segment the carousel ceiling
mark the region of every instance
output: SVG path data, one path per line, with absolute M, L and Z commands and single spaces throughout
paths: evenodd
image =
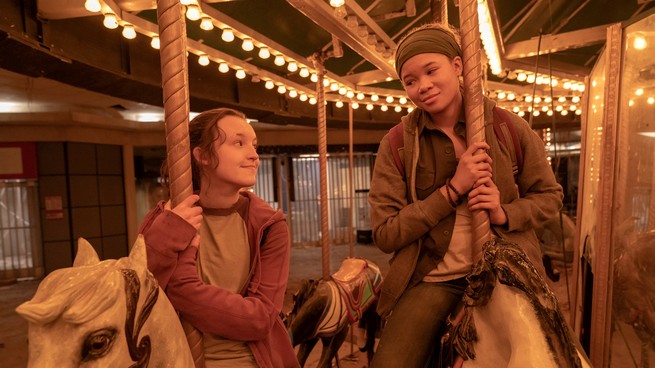
M 193 112 L 223 105 L 238 108 L 260 122 L 282 125 L 316 126 L 316 76 L 318 68 L 325 67 L 328 127 L 347 127 L 348 117 L 347 103 L 353 103 L 355 124 L 358 129 L 387 129 L 411 108 L 397 79 L 393 66 L 393 51 L 397 42 L 411 28 L 445 17 L 441 0 L 346 0 L 344 5 L 333 7 L 339 0 L 182 0 L 186 11 L 190 106 Z M 136 120 L 140 119 L 139 112 L 146 111 L 156 121 L 161 111 L 149 111 L 162 104 L 156 0 L 12 0 L 0 2 L 0 95 L 0 110 L 19 100 L 37 101 L 97 109 Z M 580 101 L 584 88 L 584 83 L 604 44 L 607 25 L 632 20 L 650 11 L 654 3 L 648 0 L 478 0 L 487 68 L 485 87 L 488 95 L 504 106 L 532 117 L 534 126 L 549 126 L 553 120 L 563 127 L 579 126 Z M 458 0 L 447 1 L 447 20 L 458 28 Z M 43 80 L 62 82 L 67 88 L 53 87 Z

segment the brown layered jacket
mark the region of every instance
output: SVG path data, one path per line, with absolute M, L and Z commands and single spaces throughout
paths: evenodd
M 404 177 L 399 171 L 392 156 L 388 133 L 382 140 L 379 147 L 369 194 L 374 243 L 385 253 L 393 253 L 389 270 L 385 278 L 378 307 L 378 313 L 384 317 L 390 313 L 397 301 L 408 286 L 419 281 L 424 275 L 418 274 L 417 268 L 426 252 L 421 252 L 422 240 L 431 229 L 435 228 L 444 236 L 437 240 L 437 247 L 446 247 L 450 242 L 455 221 L 455 210 L 438 189 L 421 201 L 416 197 L 416 168 L 418 160 L 419 137 L 417 133 L 417 123 L 424 111 L 417 109 L 401 119 L 404 126 L 403 147 L 399 148 L 401 158 L 404 162 L 405 172 Z M 492 159 L 493 179 L 500 192 L 501 205 L 507 215 L 508 221 L 504 226 L 492 226 L 494 234 L 520 245 L 531 259 L 538 270 L 544 275 L 539 242 L 534 231 L 557 214 L 562 205 L 562 188 L 556 181 L 546 157 L 543 141 L 528 125 L 524 120 L 514 114 L 508 113 L 518 136 L 523 155 L 523 168 L 515 180 L 512 170 L 512 160 L 508 147 L 499 142 L 493 130 L 493 110 L 495 102 L 485 98 L 484 104 L 485 138 L 490 147 L 489 153 Z M 455 172 L 437 172 L 435 180 L 440 183 L 453 176 Z M 449 159 L 445 157 L 436 157 L 437 163 Z

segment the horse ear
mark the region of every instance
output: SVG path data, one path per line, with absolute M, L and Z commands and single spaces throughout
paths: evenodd
M 85 239 L 80 237 L 78 240 L 78 247 L 76 256 L 73 265 L 73 267 L 87 266 L 96 264 L 100 262 L 99 258 L 96 251 L 90 243 Z
M 147 270 L 147 260 L 146 247 L 143 235 L 139 234 L 130 252 L 129 256 L 130 262 L 134 265 L 134 269 L 140 271 Z

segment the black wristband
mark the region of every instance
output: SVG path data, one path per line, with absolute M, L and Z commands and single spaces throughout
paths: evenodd
M 459 201 L 460 198 L 461 200 L 462 195 L 452 184 L 450 180 L 451 179 L 447 179 L 446 184 L 448 188 L 450 188 L 457 196 Z
M 457 206 L 457 202 L 453 201 L 451 194 L 450 189 L 448 185 L 446 185 L 445 188 L 446 188 L 447 196 L 448 201 L 453 208 L 456 208 Z

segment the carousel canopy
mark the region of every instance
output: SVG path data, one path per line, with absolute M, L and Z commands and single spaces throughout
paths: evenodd
M 236 107 L 254 120 L 275 125 L 316 126 L 316 75 L 318 67 L 324 66 L 326 73 L 327 122 L 329 128 L 342 128 L 348 125 L 348 103 L 353 103 L 355 127 L 359 129 L 387 129 L 412 108 L 397 78 L 393 65 L 393 52 L 399 39 L 412 28 L 444 17 L 443 1 L 391 0 L 181 0 L 186 12 L 190 103 L 191 110 L 196 112 L 219 106 Z M 33 110 L 40 102 L 44 106 L 78 106 L 131 120 L 161 120 L 162 96 L 158 44 L 156 0 L 13 0 L 0 3 L 0 111 L 13 112 L 10 106 L 28 102 Z M 639 18 L 650 11 L 654 2 L 647 0 L 618 1 L 604 0 L 479 0 L 479 15 L 485 61 L 485 92 L 502 106 L 533 119 L 533 128 L 550 126 L 553 114 L 562 130 L 579 128 L 584 81 L 604 45 L 607 25 Z M 458 0 L 447 1 L 447 20 L 459 28 Z M 50 80 L 64 83 L 72 88 L 51 85 Z

